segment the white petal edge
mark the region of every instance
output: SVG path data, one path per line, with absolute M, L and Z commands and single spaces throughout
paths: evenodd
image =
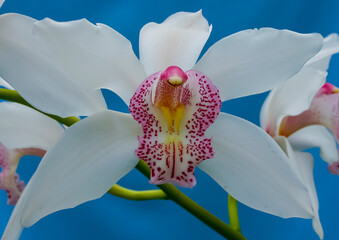
M 295 173 L 294 168 L 285 154 L 273 139 L 262 129 L 243 119 L 227 114 L 221 113 L 214 124 L 205 133 L 213 137 L 212 143 L 215 153 L 215 158 L 203 162 L 198 166 L 209 175 L 222 187 L 231 195 L 240 202 L 254 209 L 282 217 L 293 217 L 312 218 L 313 212 L 307 190 L 299 178 Z
M 56 121 L 44 115 L 37 111 L 25 106 L 16 103 L 8 102 L 0 102 L 0 142 L 10 149 L 27 148 L 39 148 L 47 151 L 49 149 L 55 144 L 64 132 L 64 128 Z
M 327 36 L 324 40 L 324 44 L 322 48 L 319 52 L 318 54 L 317 54 L 306 63 L 305 66 L 325 71 L 328 69 L 330 60 L 333 54 L 335 54 L 339 52 L 339 38 L 338 34 L 334 33 Z
M 300 151 L 311 148 L 318 147 L 320 148 L 320 154 L 321 158 L 329 164 L 338 161 L 338 152 L 337 147 L 336 140 L 326 127 L 319 125 L 312 125 L 303 128 L 289 136 L 288 139 L 293 148 L 294 149 Z
M 140 53 L 140 60 L 143 64 L 147 75 L 163 70 L 170 66 L 177 66 L 181 68 L 185 71 L 189 70 L 193 67 L 197 60 L 203 47 L 205 44 L 210 34 L 212 28 L 208 24 L 207 20 L 203 16 L 201 10 L 195 13 L 185 12 L 178 12 L 168 17 L 163 23 L 159 24 L 152 22 L 145 25 L 140 32 L 140 41 L 139 45 Z
M 67 22 L 57 22 L 47 18 L 36 23 L 36 34 L 44 40 L 51 52 L 56 55 L 58 62 L 71 78 L 78 83 L 91 89 L 106 88 L 112 90 L 122 98 L 128 106 L 131 98 L 140 84 L 146 77 L 143 66 L 133 52 L 132 46 L 129 40 L 113 29 L 106 25 L 99 23 L 95 25 L 84 19 Z
M 23 228 L 31 226 L 39 220 L 49 214 L 60 210 L 74 207 L 84 202 L 98 198 L 105 194 L 109 188 L 115 184 L 118 180 L 134 168 L 138 161 L 134 155 L 134 151 L 138 144 L 137 139 L 137 134 L 141 133 L 141 129 L 131 116 L 132 115 L 107 110 L 103 112 L 97 113 L 79 122 L 66 130 L 65 134 L 53 148 L 49 150 L 41 162 L 36 172 L 28 184 L 18 202 L 14 210 L 1 240 L 9 240 L 18 239 Z
M 3 79 L 0 77 L 0 88 L 1 86 L 8 89 L 14 90 L 14 88 Z
M 199 61 L 194 68 L 194 69 L 202 72 L 208 76 L 219 89 L 222 101 L 254 94 L 265 92 L 275 87 L 295 74 L 301 69 L 305 62 L 318 53 L 322 46 L 323 42 L 323 38 L 318 34 L 301 34 L 287 30 L 278 30 L 270 28 L 260 28 L 262 29 L 247 30 L 239 32 L 222 39 L 209 48 L 209 49 Z
M 43 111 L 64 117 L 74 115 L 88 115 L 100 110 L 105 109 L 105 104 L 101 93 L 97 90 L 87 89 L 75 82 L 71 78 L 59 63 L 57 58 L 58 54 L 54 54 L 49 48 L 45 40 L 39 36 L 36 25 L 39 21 L 22 15 L 9 13 L 0 16 L 0 75 L 26 99 L 30 103 L 35 107 Z
M 295 172 L 299 177 L 307 189 L 312 206 L 313 212 L 312 221 L 312 225 L 314 230 L 318 235 L 320 239 L 324 239 L 324 234 L 322 226 L 320 221 L 319 214 L 319 204 L 314 182 L 313 173 L 314 163 L 312 155 L 308 153 L 298 151 L 294 151 L 287 138 L 279 136 L 274 138 L 279 145 L 284 151 L 287 155 L 291 163 L 294 167 Z
M 112 29 L 102 24 L 94 25 L 84 19 L 67 22 L 58 22 L 48 19 L 40 21 L 18 14 L 5 14 L 0 17 L 0 66 L 1 76 L 19 92 L 27 101 L 40 110 L 65 117 L 73 115 L 89 115 L 107 108 L 99 88 L 107 88 L 113 90 L 128 104 L 129 99 L 145 76 L 142 65 L 133 53 L 130 42 Z
M 279 130 L 280 123 L 285 116 L 292 115 L 297 115 L 308 109 L 314 97 L 319 89 L 325 84 L 327 73 L 319 70 L 304 67 L 301 71 L 283 83 L 278 87 L 272 90 L 266 99 L 261 110 L 260 117 L 261 123 L 261 127 L 273 135 L 277 135 Z
M 319 204 L 314 182 L 313 173 L 314 164 L 312 155 L 308 153 L 300 152 L 295 152 L 295 157 L 305 184 L 309 192 L 311 201 L 312 201 L 312 205 L 314 213 L 314 216 L 312 220 L 312 225 L 314 230 L 318 235 L 320 239 L 324 239 L 324 234 L 322 226 L 320 221 L 319 214 Z

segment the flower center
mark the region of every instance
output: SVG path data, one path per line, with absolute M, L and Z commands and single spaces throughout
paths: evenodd
M 338 141 L 339 137 L 339 89 L 333 85 L 326 82 L 322 88 L 320 88 L 316 95 L 313 99 L 309 108 L 309 109 L 296 116 L 286 116 L 282 121 L 280 125 L 279 131 L 279 135 L 285 136 L 287 137 L 304 127 L 317 124 L 322 125 L 330 129 Z
M 205 138 L 204 133 L 210 124 L 211 125 L 220 112 L 221 102 L 219 95 L 218 90 L 204 74 L 192 70 L 184 72 L 179 67 L 171 66 L 164 71 L 156 73 L 148 77 L 140 86 L 131 100 L 130 111 L 133 117 L 142 125 L 143 131 L 143 136 L 138 136 L 139 146 L 136 150 L 136 155 L 147 162 L 151 169 L 151 178 L 150 182 L 154 184 L 171 183 L 184 187 L 193 187 L 196 182 L 194 175 L 194 169 L 201 161 L 215 157 L 211 143 L 211 139 Z
M 172 134 L 175 130 L 178 135 L 180 131 L 180 123 L 183 117 L 185 109 L 185 105 L 182 101 L 182 97 L 184 86 L 184 84 L 187 80 L 187 76 L 180 68 L 172 66 L 162 72 L 158 81 L 155 86 L 156 88 L 154 93 L 153 105 L 161 110 L 163 116 L 166 120 L 167 125 L 169 134 Z

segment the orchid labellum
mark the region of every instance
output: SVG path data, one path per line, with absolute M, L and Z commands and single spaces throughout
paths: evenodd
M 265 131 L 242 119 L 220 112 L 221 102 L 226 100 L 266 91 L 278 85 L 298 72 L 306 62 L 321 49 L 324 40 L 317 34 L 300 34 L 286 30 L 278 30 L 267 28 L 241 31 L 225 38 L 216 43 L 196 62 L 212 28 L 199 11 L 195 13 L 179 12 L 169 17 L 162 24 L 148 23 L 140 31 L 140 61 L 133 52 L 130 42 L 114 30 L 103 24 L 94 25 L 85 20 L 58 23 L 49 19 L 40 21 L 17 14 L 0 15 L 0 75 L 23 96 L 33 106 L 43 111 L 61 116 L 90 116 L 68 129 L 54 147 L 47 152 L 19 200 L 15 208 L 2 239 L 18 239 L 23 227 L 29 227 L 45 216 L 59 210 L 73 207 L 87 201 L 101 197 L 113 185 L 136 166 L 140 157 L 151 167 L 151 184 L 171 183 L 183 187 L 193 187 L 197 181 L 194 176 L 194 168 L 198 166 L 218 182 L 224 189 L 241 202 L 256 209 L 283 217 L 294 217 L 313 218 L 314 214 L 309 194 L 302 181 L 294 173 L 289 160 L 281 149 Z M 118 94 L 129 107 L 131 115 L 107 110 L 100 88 L 107 88 Z
M 48 149 L 50 149 L 61 136 L 63 132 L 63 127 L 55 121 L 30 108 L 15 103 L 1 102 L 0 107 L 0 165 L 3 169 L 0 173 L 0 189 L 6 190 L 8 197 L 8 204 L 13 205 L 17 202 L 25 186 L 24 182 L 20 180 L 19 176 L 16 171 L 20 158 L 26 155 L 33 155 L 42 157 Z
M 339 140 L 338 116 L 339 112 L 339 90 L 331 84 L 325 82 L 330 59 L 333 54 L 339 52 L 339 38 L 337 34 L 333 34 L 324 39 L 324 44 L 320 52 L 308 61 L 300 72 L 271 91 L 264 104 L 261 113 L 261 125 L 279 144 L 285 151 L 294 165 L 296 173 L 304 183 L 310 194 L 312 201 L 315 217 L 313 221 L 313 227 L 320 237 L 323 238 L 323 231 L 320 224 L 318 213 L 318 201 L 314 185 L 313 174 L 313 160 L 312 156 L 301 151 L 309 148 L 320 147 L 320 155 L 329 164 L 328 168 L 331 173 L 335 174 L 339 174 L 339 166 L 336 139 Z M 328 130 L 332 132 L 332 136 Z

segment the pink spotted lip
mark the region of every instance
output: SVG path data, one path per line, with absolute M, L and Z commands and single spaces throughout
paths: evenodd
M 16 171 L 20 158 L 25 155 L 33 155 L 42 157 L 46 152 L 45 150 L 34 148 L 29 148 L 10 150 L 5 147 L 1 142 L 0 144 L 0 167 L 3 169 L 0 173 L 0 189 L 4 189 L 6 191 L 8 199 L 7 202 L 8 205 L 15 205 L 17 202 L 25 186 L 24 182 L 20 180 L 19 176 Z
M 12 205 L 16 204 L 17 201 L 20 196 L 22 191 L 23 191 L 25 185 L 23 181 L 20 181 L 19 176 L 16 172 L 18 161 L 11 161 L 10 157 L 10 153 L 6 147 L 2 144 L 0 142 L 0 165 L 2 168 L 2 170 L 0 174 L 0 189 L 4 189 L 6 191 L 8 199 L 7 203 L 8 205 Z
M 280 126 L 279 134 L 287 137 L 302 128 L 310 125 L 319 124 L 324 126 L 330 129 L 333 135 L 339 140 L 339 99 L 338 88 L 337 88 L 331 84 L 327 83 L 321 88 L 320 88 L 316 95 L 313 99 L 309 108 L 309 109 L 296 116 L 286 116 L 283 120 Z
M 194 172 L 195 168 L 201 161 L 213 158 L 214 154 L 210 139 L 204 136 L 205 131 L 214 121 L 220 112 L 221 102 L 218 89 L 212 83 L 207 76 L 202 73 L 192 70 L 184 72 L 178 67 L 172 66 L 163 71 L 156 73 L 150 76 L 143 81 L 132 98 L 129 109 L 132 115 L 137 122 L 142 125 L 143 135 L 138 137 L 139 145 L 135 152 L 138 157 L 144 160 L 151 167 L 151 178 L 150 183 L 154 184 L 171 183 L 183 187 L 193 187 L 196 183 Z

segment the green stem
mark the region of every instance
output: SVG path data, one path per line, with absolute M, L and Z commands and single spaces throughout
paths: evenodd
M 171 184 L 163 184 L 161 185 L 157 185 L 160 189 L 164 191 L 168 197 L 170 199 L 199 219 L 207 225 L 226 238 L 232 240 L 244 240 L 246 239 L 240 232 L 236 231 L 228 225 L 195 202 L 184 194 L 177 188 Z M 149 178 L 150 174 L 150 170 L 147 164 L 141 159 L 135 168 L 148 178 Z
M 161 190 L 153 190 L 137 191 L 128 189 L 120 186 L 116 184 L 112 187 L 111 188 L 108 192 L 109 193 L 116 196 L 127 199 L 131 200 L 135 200 L 139 201 L 146 200 L 165 199 L 168 199 L 167 195 Z
M 241 230 L 238 215 L 237 204 L 237 200 L 235 199 L 230 195 L 228 195 L 228 209 L 229 213 L 230 225 L 234 230 L 241 232 Z
M 13 90 L 0 88 L 0 99 L 9 101 L 19 103 L 23 105 L 27 106 L 34 109 L 47 116 L 69 127 L 70 126 L 79 121 L 81 120 L 76 117 L 71 117 L 63 118 L 56 115 L 49 114 L 44 112 L 37 109 L 27 102 L 24 98 L 19 95 L 17 91 Z
M 246 240 L 246 238 L 239 232 L 234 229 L 212 214 L 188 197 L 184 194 L 177 188 L 170 184 L 163 184 L 158 186 L 166 195 L 170 199 L 189 212 L 221 235 L 230 240 Z M 0 99 L 14 102 L 22 104 L 32 108 L 53 119 L 67 126 L 70 126 L 79 121 L 79 119 L 75 117 L 62 118 L 58 116 L 45 113 L 35 108 L 31 105 L 14 90 L 4 89 L 0 89 Z M 142 160 L 140 160 L 136 167 L 142 174 L 149 178 L 150 174 L 150 170 L 147 164 Z

